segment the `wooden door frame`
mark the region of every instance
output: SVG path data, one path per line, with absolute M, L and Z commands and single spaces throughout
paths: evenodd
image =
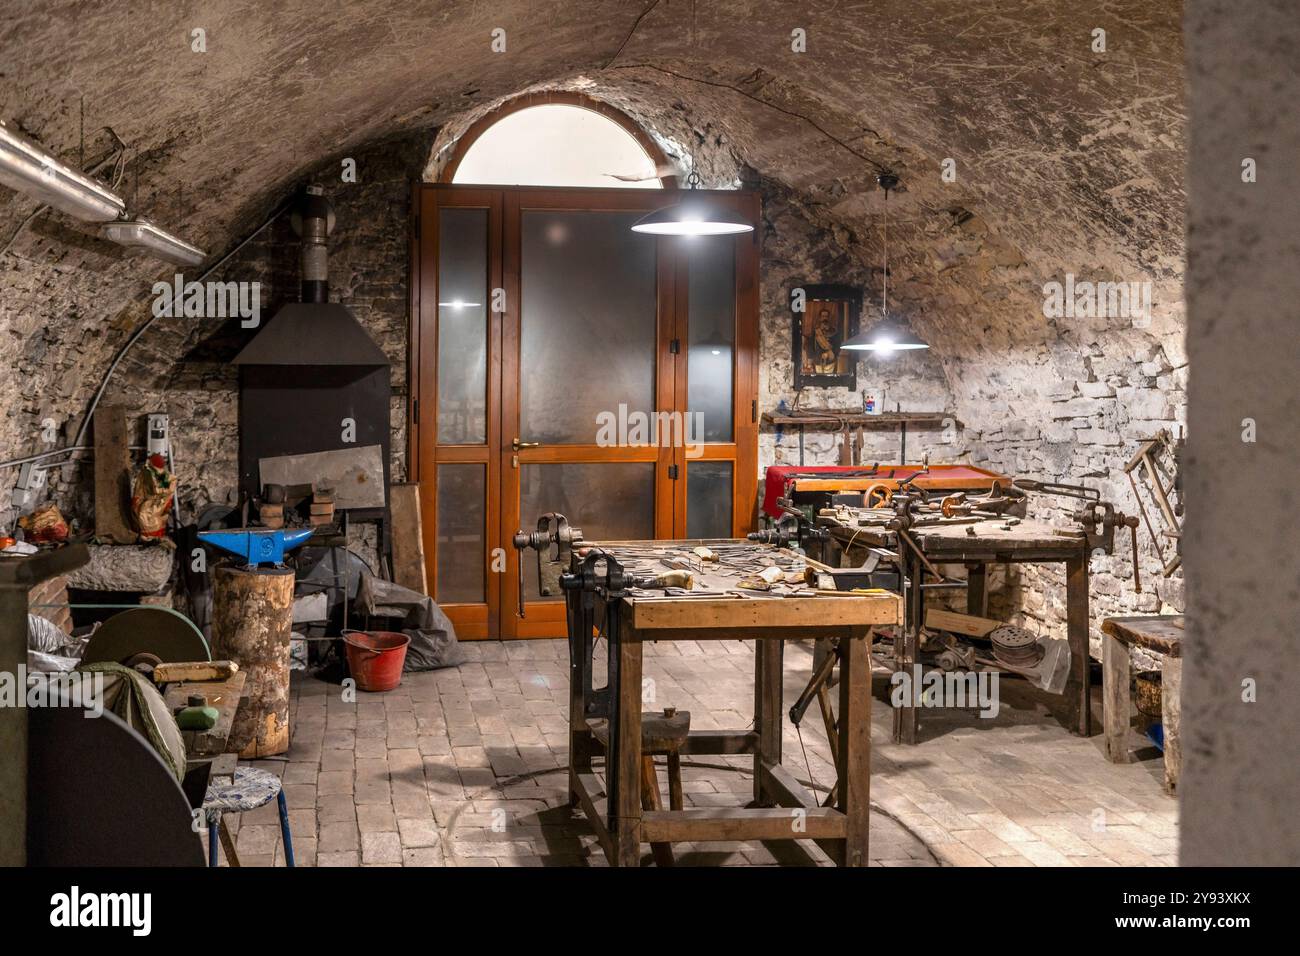
M 483 569 L 485 603 L 440 603 L 461 636 L 470 639 L 488 638 L 498 631 L 497 610 L 500 605 L 501 576 L 490 571 L 493 548 L 509 546 L 498 539 L 499 458 L 494 452 L 499 443 L 502 316 L 491 309 L 491 291 L 501 286 L 501 256 L 493 237 L 501 235 L 502 199 L 499 189 L 459 186 L 454 193 L 417 184 L 413 189 L 411 308 L 408 329 L 408 480 L 419 482 L 426 575 L 431 596 L 437 594 L 437 465 L 444 463 L 484 463 L 486 496 L 483 528 L 487 563 Z M 487 210 L 487 320 L 486 436 L 483 445 L 437 445 L 438 400 L 437 378 L 439 211 L 444 208 L 482 208 Z M 422 441 L 422 422 L 427 422 L 429 441 Z M 421 223 L 432 223 L 426 242 Z M 428 342 L 423 335 L 425 328 L 434 331 Z
M 519 377 L 506 375 L 505 350 L 518 347 L 521 284 L 517 257 L 512 267 L 507 258 L 519 248 L 519 208 L 633 210 L 670 204 L 683 191 L 577 187 L 489 186 L 416 183 L 412 195 L 410 310 L 408 334 L 407 480 L 419 482 L 427 574 L 431 596 L 437 599 L 437 463 L 486 462 L 485 544 L 488 566 L 484 568 L 486 605 L 442 604 L 462 638 L 553 637 L 563 622 L 563 604 L 532 605 L 523 623 L 502 601 L 517 579 L 518 557 L 509 538 L 520 525 L 518 497 L 505 494 L 510 449 L 503 416 L 508 401 L 519 402 Z M 488 289 L 505 289 L 506 313 L 488 310 L 487 444 L 470 446 L 437 446 L 437 338 L 438 210 L 447 206 L 489 209 Z M 705 445 L 702 457 L 686 460 L 684 447 L 643 450 L 578 446 L 585 461 L 656 461 L 656 488 L 670 464 L 678 466 L 678 478 L 665 494 L 656 493 L 654 532 L 658 538 L 682 538 L 686 524 L 686 483 L 689 461 L 732 460 L 733 534 L 742 535 L 754 527 L 757 506 L 759 294 L 759 265 L 761 258 L 761 196 L 755 191 L 695 190 L 715 202 L 738 211 L 756 225 L 753 232 L 738 238 L 735 266 L 735 342 L 733 372 L 733 443 Z M 687 340 L 687 293 L 684 257 L 669 238 L 646 239 L 660 244 L 657 260 L 656 410 L 686 409 L 688 350 L 673 353 L 673 342 Z M 554 447 L 520 450 L 520 465 L 556 459 Z M 505 572 L 491 572 L 495 548 L 504 550 Z M 428 222 L 429 236 L 422 237 L 422 220 Z M 421 442 L 421 434 L 427 427 L 430 441 Z

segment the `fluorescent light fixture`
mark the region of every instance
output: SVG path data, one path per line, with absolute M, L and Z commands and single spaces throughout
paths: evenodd
M 840 349 L 859 351 L 873 351 L 888 355 L 894 351 L 928 349 L 928 344 L 899 324 L 891 321 L 883 321 L 866 331 L 858 334 L 843 343 Z
M 125 212 L 125 201 L 99 183 L 59 161 L 44 148 L 13 130 L 0 119 L 0 183 L 81 220 L 95 222 L 105 222 L 117 219 Z
M 198 266 L 206 257 L 206 253 L 144 219 L 111 222 L 103 225 L 103 234 L 107 239 L 122 245 L 143 250 L 165 261 L 186 266 Z
M 465 308 L 472 308 L 479 307 L 482 303 L 472 302 L 467 302 L 458 299 L 450 302 L 438 302 L 439 307 L 447 307 L 459 310 Z

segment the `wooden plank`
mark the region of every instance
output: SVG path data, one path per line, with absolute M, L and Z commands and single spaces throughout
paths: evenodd
M 1170 656 L 1165 659 L 1162 670 L 1161 692 L 1162 710 L 1162 725 L 1164 737 L 1164 776 L 1166 790 L 1175 794 L 1181 773 L 1182 758 L 1181 745 L 1181 696 L 1182 662 L 1180 658 Z
M 754 725 L 759 737 L 759 746 L 754 755 L 754 770 L 753 791 L 755 804 L 762 806 L 776 801 L 764 789 L 763 765 L 778 765 L 781 759 L 781 741 L 783 714 L 783 641 L 779 639 L 757 640 L 755 648 L 755 698 Z
M 428 587 L 423 541 L 419 482 L 390 484 L 390 507 L 392 520 L 393 574 L 395 583 L 427 595 Z
M 1145 616 L 1109 617 L 1103 621 L 1102 630 L 1123 643 L 1136 645 L 1175 658 L 1181 658 L 1184 632 L 1184 615 L 1143 615 Z
M 868 866 L 869 846 L 871 687 L 870 631 L 864 628 L 856 628 L 841 641 L 840 654 L 839 758 L 841 774 L 837 790 L 837 806 L 845 816 L 844 847 L 841 865 L 849 867 L 864 867 Z
M 1005 622 L 940 609 L 932 608 L 926 611 L 925 622 L 927 627 L 959 634 L 983 638 Z
M 125 410 L 121 405 L 99 405 L 93 419 L 94 471 L 94 517 L 96 538 L 119 544 L 135 543 L 138 538 L 130 513 L 131 484 L 128 431 Z
M 1090 660 L 1089 573 L 1087 552 L 1083 552 L 1066 563 L 1066 605 L 1067 635 L 1071 652 L 1071 673 L 1065 692 L 1070 704 L 1070 730 L 1081 736 L 1089 736 L 1091 731 L 1090 690 L 1091 675 Z
M 841 594 L 804 597 L 737 599 L 684 598 L 679 600 L 632 600 L 634 625 L 641 630 L 678 629 L 748 628 L 769 629 L 787 627 L 807 627 L 811 622 L 823 627 L 856 625 L 865 626 L 899 623 L 901 611 L 898 595 L 887 594 Z M 649 633 L 645 639 L 656 639 Z
M 573 794 L 591 825 L 608 860 L 614 864 L 614 850 L 605 814 L 600 808 L 598 798 L 604 794 L 604 787 L 597 775 L 589 771 L 585 771 L 573 775 Z
M 628 614 L 620 618 L 617 654 L 618 675 L 616 687 L 612 688 L 614 715 L 611 753 L 607 753 L 607 787 L 611 792 L 609 825 L 614 849 L 613 866 L 638 866 L 640 857 L 640 826 L 642 811 L 640 797 L 642 678 L 642 645 L 635 635 Z
M 774 764 L 764 761 L 760 763 L 758 773 L 762 776 L 766 792 L 779 806 L 790 807 L 817 808 L 819 804 L 814 795 L 787 770 L 781 764 Z
M 155 665 L 152 677 L 155 684 L 163 684 L 179 682 L 196 682 L 225 681 L 240 669 L 235 661 L 196 661 L 194 662 L 165 662 Z
M 646 842 L 723 841 L 818 839 L 839 839 L 844 836 L 846 824 L 844 815 L 833 808 L 792 808 L 781 807 L 756 809 L 730 808 L 690 808 L 679 811 L 646 811 L 641 817 L 641 836 Z
M 1107 632 L 1102 639 L 1103 681 L 1103 721 L 1106 757 L 1111 763 L 1126 763 L 1130 761 L 1128 742 L 1131 718 L 1130 704 L 1131 684 L 1131 662 L 1128 647 Z
M 758 734 L 752 731 L 692 730 L 678 752 L 685 755 L 742 755 L 756 752 L 758 745 Z

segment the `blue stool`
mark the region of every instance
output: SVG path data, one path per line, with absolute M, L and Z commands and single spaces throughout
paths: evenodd
M 234 850 L 234 844 L 224 823 L 223 815 L 228 812 L 245 812 L 263 806 L 273 798 L 277 799 L 286 863 L 286 867 L 295 867 L 286 802 L 280 779 L 274 774 L 257 768 L 240 766 L 236 770 L 231 783 L 213 783 L 209 785 L 202 808 L 205 814 L 209 835 L 209 867 L 218 867 L 217 836 L 225 847 L 230 866 L 240 866 Z

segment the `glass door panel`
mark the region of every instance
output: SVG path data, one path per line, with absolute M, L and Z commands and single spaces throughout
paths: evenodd
M 656 242 L 629 229 L 642 212 L 550 210 L 524 209 L 521 214 L 521 282 L 519 435 L 522 441 L 556 444 L 596 444 L 604 415 L 612 415 L 616 424 L 630 412 L 649 413 L 655 409 L 656 279 Z
M 735 260 L 736 241 L 732 236 L 696 237 L 679 244 L 688 274 L 688 297 L 687 406 L 692 418 L 693 436 L 697 441 L 730 443 L 734 440 L 733 373 L 735 338 Z
M 733 462 L 701 460 L 687 462 L 687 509 L 686 538 L 731 538 L 733 531 Z
M 439 209 L 438 282 L 437 440 L 439 444 L 484 444 L 487 440 L 487 364 L 489 291 L 488 282 L 488 210 L 479 208 L 443 208 Z
M 474 463 L 447 463 L 437 465 L 436 490 L 437 510 L 436 514 L 437 542 L 435 595 L 441 603 L 481 603 L 486 601 L 487 538 L 486 505 L 487 494 L 486 465 Z

